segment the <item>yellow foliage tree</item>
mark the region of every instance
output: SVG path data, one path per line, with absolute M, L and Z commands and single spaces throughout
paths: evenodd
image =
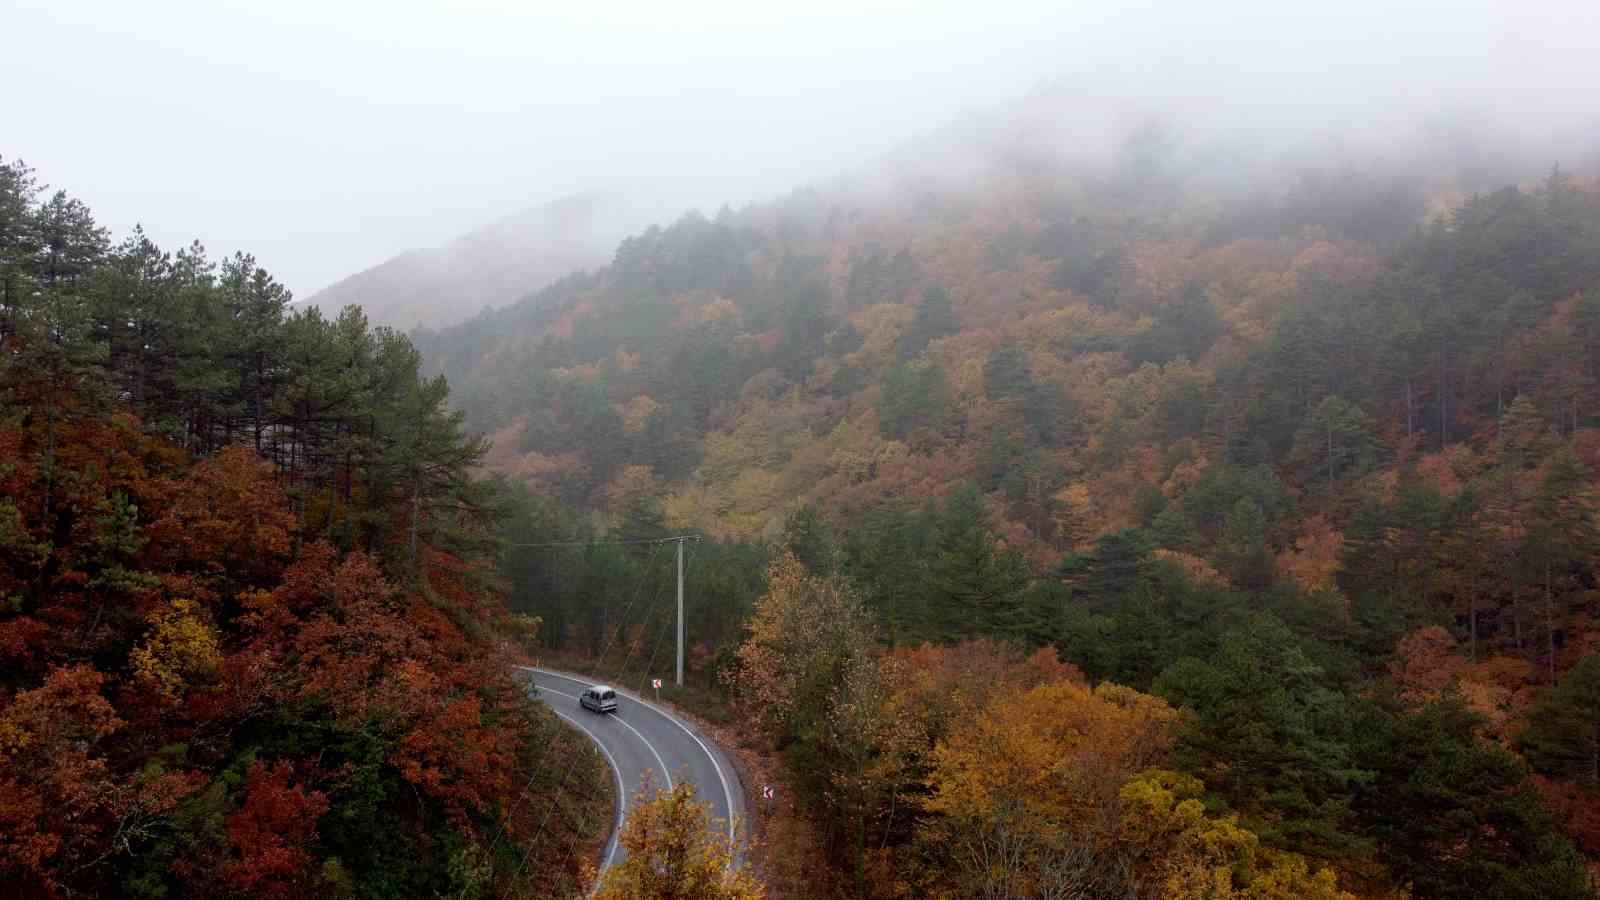
M 1032 896 L 1059 891 L 1114 891 L 1118 869 L 1113 860 L 1121 818 L 1120 789 L 1131 777 L 1161 759 L 1170 747 L 1178 714 L 1161 699 L 1110 683 L 1091 689 L 1074 680 L 1045 684 L 1022 695 L 999 693 L 976 715 L 955 723 L 948 738 L 934 749 L 925 810 L 931 814 L 918 836 L 926 847 L 942 847 L 945 864 L 932 874 L 934 892 L 954 889 L 955 895 Z
M 829 713 L 840 674 L 867 656 L 873 641 L 872 619 L 854 590 L 838 579 L 812 575 L 792 553 L 784 552 L 768 569 L 768 590 L 756 603 L 746 639 L 736 651 L 739 663 L 729 676 L 738 699 L 773 737 L 781 741 L 803 725 L 820 721 Z
M 734 867 L 735 846 L 713 822 L 707 805 L 697 799 L 692 782 L 680 781 L 672 788 L 652 791 L 648 783 L 641 791 L 618 840 L 627 853 L 625 859 L 607 872 L 595 896 L 600 900 L 760 900 L 765 894 L 759 883 L 746 870 Z
M 1168 771 L 1150 770 L 1130 780 L 1120 791 L 1123 807 L 1119 838 L 1125 859 L 1130 860 L 1131 894 L 1178 900 L 1355 900 L 1354 895 L 1340 890 L 1334 873 L 1327 869 L 1312 871 L 1308 862 L 1300 855 L 1263 850 L 1255 834 L 1238 826 L 1234 817 L 1208 817 L 1199 799 L 1204 789 L 1200 781 L 1190 776 Z
M 648 428 L 652 420 L 665 409 L 665 405 L 649 396 L 641 394 L 624 403 L 614 405 L 625 431 L 630 434 L 641 434 Z
M 1318 515 L 1304 521 L 1302 534 L 1296 538 L 1293 548 L 1277 555 L 1277 564 L 1279 571 L 1292 577 L 1308 589 L 1333 588 L 1343 542 L 1343 535 L 1329 523 L 1325 517 Z
M 1083 482 L 1075 482 L 1062 488 L 1053 495 L 1056 524 L 1060 532 L 1070 544 L 1076 545 L 1088 541 L 1097 533 L 1099 514 L 1094 498 L 1088 485 Z
M 179 598 L 171 601 L 167 608 L 151 616 L 151 629 L 144 642 L 133 650 L 130 657 L 136 677 L 169 699 L 177 699 L 191 686 L 212 676 L 222 660 L 218 632 L 202 615 L 199 605 L 191 600 Z

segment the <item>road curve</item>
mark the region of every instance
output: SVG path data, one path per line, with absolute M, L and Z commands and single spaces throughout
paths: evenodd
M 694 784 L 699 799 L 709 804 L 716 827 L 733 837 L 735 822 L 744 818 L 744 799 L 735 770 L 724 753 L 710 739 L 676 715 L 631 693 L 617 688 L 618 708 L 615 714 L 599 715 L 579 706 L 578 695 L 596 681 L 540 668 L 518 667 L 531 677 L 533 694 L 545 700 L 562 719 L 585 733 L 600 749 L 615 773 L 622 802 L 613 834 L 602 855 L 601 870 L 621 860 L 626 853 L 617 843 L 617 835 L 648 771 L 659 788 L 686 780 Z

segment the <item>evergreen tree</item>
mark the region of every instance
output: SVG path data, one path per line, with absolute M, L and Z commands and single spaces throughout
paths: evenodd
M 285 341 L 283 321 L 291 297 L 288 291 L 271 277 L 251 256 L 237 254 L 222 263 L 217 285 L 225 329 L 222 335 L 223 353 L 231 370 L 233 413 L 247 423 L 247 434 L 257 452 L 263 451 L 263 438 L 269 423 L 268 411 L 281 373 L 281 358 Z
M 922 449 L 930 448 L 940 442 L 953 424 L 954 414 L 951 389 L 943 370 L 936 364 L 924 361 L 901 363 L 891 368 L 885 380 L 879 411 L 880 432 L 887 438 L 910 441 Z
M 1024 560 L 1014 549 L 1003 547 L 991 531 L 977 491 L 967 486 L 950 497 L 940 515 L 938 552 L 931 564 L 927 585 L 940 636 L 950 638 L 969 633 L 1005 635 L 1014 634 L 1020 624 L 1018 606 L 1031 575 Z
M 785 520 L 782 540 L 783 546 L 799 560 L 810 572 L 821 575 L 831 574 L 836 567 L 836 550 L 832 527 L 820 511 L 810 504 L 805 504 L 796 508 Z
M 1293 633 L 1274 617 L 1260 616 L 1229 634 L 1211 660 L 1182 659 L 1156 680 L 1154 691 L 1195 716 L 1181 731 L 1177 757 L 1187 770 L 1204 775 L 1208 786 L 1245 814 L 1245 821 L 1258 826 L 1262 839 L 1282 847 L 1321 854 L 1347 853 L 1362 848 L 1349 807 L 1356 789 L 1372 777 L 1352 759 L 1350 724 L 1345 696 L 1323 683 L 1323 673 Z
M 1517 738 L 1517 746 L 1537 771 L 1559 777 L 1579 780 L 1592 787 L 1600 787 L 1600 654 L 1592 653 L 1583 658 L 1557 686 L 1547 692 L 1528 714 L 1528 728 Z
M 22 311 L 24 300 L 31 292 L 29 285 L 36 274 L 35 264 L 39 246 L 38 220 L 33 207 L 39 188 L 33 170 L 18 159 L 7 163 L 0 156 L 0 346 L 4 345 L 9 336 L 15 334 L 18 324 L 15 317 Z
M 934 284 L 925 289 L 916 316 L 903 334 L 900 341 L 899 354 L 902 360 L 913 359 L 923 352 L 931 340 L 956 333 L 960 328 L 953 314 L 949 292 L 941 285 Z
M 1361 789 L 1356 806 L 1362 833 L 1373 841 L 1379 857 L 1401 884 L 1409 885 L 1416 896 L 1443 898 L 1586 898 L 1592 896 L 1582 857 L 1554 828 L 1535 795 L 1523 788 L 1524 768 L 1514 755 L 1474 734 L 1479 720 L 1454 692 L 1412 713 L 1390 700 L 1376 699 L 1359 708 L 1354 732 L 1357 763 L 1373 775 Z
M 1376 465 L 1379 447 L 1365 412 L 1337 395 L 1326 398 L 1307 414 L 1296 434 L 1291 456 L 1303 482 L 1321 481 L 1330 485 L 1341 475 L 1364 473 Z
M 983 368 L 985 394 L 991 399 L 996 401 L 1025 396 L 1033 384 L 1026 351 L 1018 343 L 1005 343 L 990 353 Z
M 1528 468 L 1536 464 L 1544 455 L 1550 439 L 1550 428 L 1548 422 L 1530 397 L 1519 393 L 1499 421 L 1496 443 L 1503 464 L 1516 469 Z
M 1533 524 L 1519 558 L 1528 570 L 1528 580 L 1541 588 L 1542 625 L 1549 681 L 1553 684 L 1557 679 L 1558 632 L 1569 608 L 1571 597 L 1589 583 L 1591 574 L 1589 561 L 1600 546 L 1600 531 L 1597 527 L 1595 506 L 1587 469 L 1567 445 L 1561 444 L 1549 457 L 1533 505 Z
M 1218 554 L 1230 578 L 1236 585 L 1249 590 L 1258 590 L 1267 587 L 1274 577 L 1274 560 L 1266 542 L 1267 521 L 1257 501 L 1242 496 L 1228 513 L 1218 543 Z

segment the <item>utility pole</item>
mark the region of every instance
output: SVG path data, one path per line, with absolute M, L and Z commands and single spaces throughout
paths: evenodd
M 684 543 L 689 540 L 700 541 L 700 535 L 683 534 L 670 537 L 641 539 L 582 541 L 564 541 L 513 543 L 507 546 L 529 548 L 581 548 L 599 546 L 644 545 L 658 546 L 670 542 L 676 543 L 677 591 L 677 620 L 676 685 L 681 688 L 684 683 L 683 677 L 685 645 L 684 598 Z
M 681 688 L 684 682 L 683 672 L 684 668 L 684 586 L 683 563 L 684 537 L 679 537 L 677 541 L 677 553 L 676 557 L 677 573 L 677 642 L 676 665 L 676 685 Z

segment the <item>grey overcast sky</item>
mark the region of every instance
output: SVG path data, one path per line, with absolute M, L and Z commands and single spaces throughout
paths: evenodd
M 705 207 L 753 200 L 849 169 L 957 116 L 1020 96 L 1042 81 L 1067 78 L 1106 99 L 1145 103 L 1189 118 L 1325 127 L 1470 108 L 1540 126 L 1593 120 L 1600 75 L 1600 0 L 1337 0 L 913 3 L 906 0 L 813 0 L 803 3 L 619 0 L 548 5 L 530 0 L 388 0 L 369 3 L 287 0 L 7 0 L 0 12 L 0 155 L 27 160 L 51 184 L 86 200 L 119 237 L 138 220 L 166 247 L 200 238 L 214 254 L 247 249 L 301 296 L 407 248 L 429 246 L 544 199 L 615 182 L 658 184 Z

